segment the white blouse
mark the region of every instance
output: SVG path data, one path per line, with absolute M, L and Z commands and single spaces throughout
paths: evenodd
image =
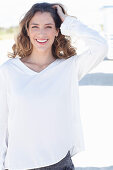
M 102 61 L 107 54 L 108 47 L 105 39 L 100 36 L 98 32 L 88 27 L 75 18 L 70 16 L 67 16 L 61 26 L 61 33 L 72 37 L 76 37 L 76 39 L 84 41 L 86 48 L 82 54 L 73 56 L 67 59 L 57 59 L 40 72 L 36 72 L 29 68 L 20 60 L 19 56 L 6 60 L 0 67 L 0 170 L 8 169 L 9 170 L 22 170 L 38 168 L 48 166 L 56 163 L 65 157 L 68 151 L 70 151 L 71 157 L 79 152 L 84 150 L 85 148 L 83 136 L 82 126 L 79 109 L 79 97 L 78 84 L 79 80 L 95 66 Z

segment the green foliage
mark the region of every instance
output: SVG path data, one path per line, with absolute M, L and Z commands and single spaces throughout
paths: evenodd
M 18 26 L 14 26 L 16 27 L 12 27 L 6 28 L 0 27 L 0 40 L 7 39 L 11 39 L 15 37 L 13 36 L 17 33 L 18 29 Z
M 104 25 L 102 24 L 100 24 L 101 30 L 102 32 L 104 29 Z

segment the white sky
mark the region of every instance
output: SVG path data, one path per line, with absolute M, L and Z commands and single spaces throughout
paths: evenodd
M 59 2 L 63 3 L 66 7 L 67 8 L 67 12 L 71 15 L 75 15 L 76 16 L 83 21 L 91 23 L 96 23 L 98 24 L 100 22 L 99 17 L 99 9 L 102 5 L 107 4 L 113 4 L 112 0 L 45 0 L 46 3 L 47 2 Z M 21 20 L 22 15 L 24 15 L 34 3 L 40 2 L 44 2 L 44 1 L 32 0 L 0 0 L 2 1 L 0 4 L 0 27 L 6 27 L 18 25 L 20 18 Z

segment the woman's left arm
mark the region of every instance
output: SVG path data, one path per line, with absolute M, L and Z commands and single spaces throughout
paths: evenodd
M 86 47 L 86 49 L 83 53 L 79 54 L 81 55 L 71 56 L 75 58 L 75 61 L 78 72 L 78 80 L 79 80 L 87 73 L 98 64 L 107 56 L 108 48 L 107 41 L 96 31 L 90 28 L 86 25 L 79 21 L 77 18 L 69 16 L 66 16 L 64 19 L 63 23 L 62 23 L 60 28 L 63 35 L 66 35 L 72 37 L 76 37 L 76 40 L 83 40 Z

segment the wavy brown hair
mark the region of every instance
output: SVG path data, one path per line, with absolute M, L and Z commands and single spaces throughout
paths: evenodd
M 59 5 L 62 9 L 63 13 L 67 15 L 67 14 L 66 10 L 65 10 L 63 5 L 59 3 L 47 3 L 43 2 L 45 3 L 37 3 L 33 5 L 29 11 L 28 11 L 20 22 L 19 25 L 19 31 L 15 39 L 15 42 L 13 46 L 12 47 L 13 53 L 8 53 L 8 57 L 13 58 L 15 58 L 17 54 L 18 55 L 21 57 L 29 56 L 32 52 L 33 47 L 30 41 L 30 39 L 27 33 L 27 29 L 29 28 L 29 23 L 32 18 L 36 12 L 49 12 L 51 15 L 55 23 L 55 26 L 58 31 L 59 28 L 59 32 L 58 35 L 54 40 L 54 42 L 52 46 L 52 53 L 55 58 L 68 58 L 76 54 L 76 48 L 71 45 L 71 37 L 64 35 L 61 34 L 60 27 L 62 23 L 62 22 L 58 14 L 57 13 L 57 9 L 56 9 L 51 6 L 55 5 Z

